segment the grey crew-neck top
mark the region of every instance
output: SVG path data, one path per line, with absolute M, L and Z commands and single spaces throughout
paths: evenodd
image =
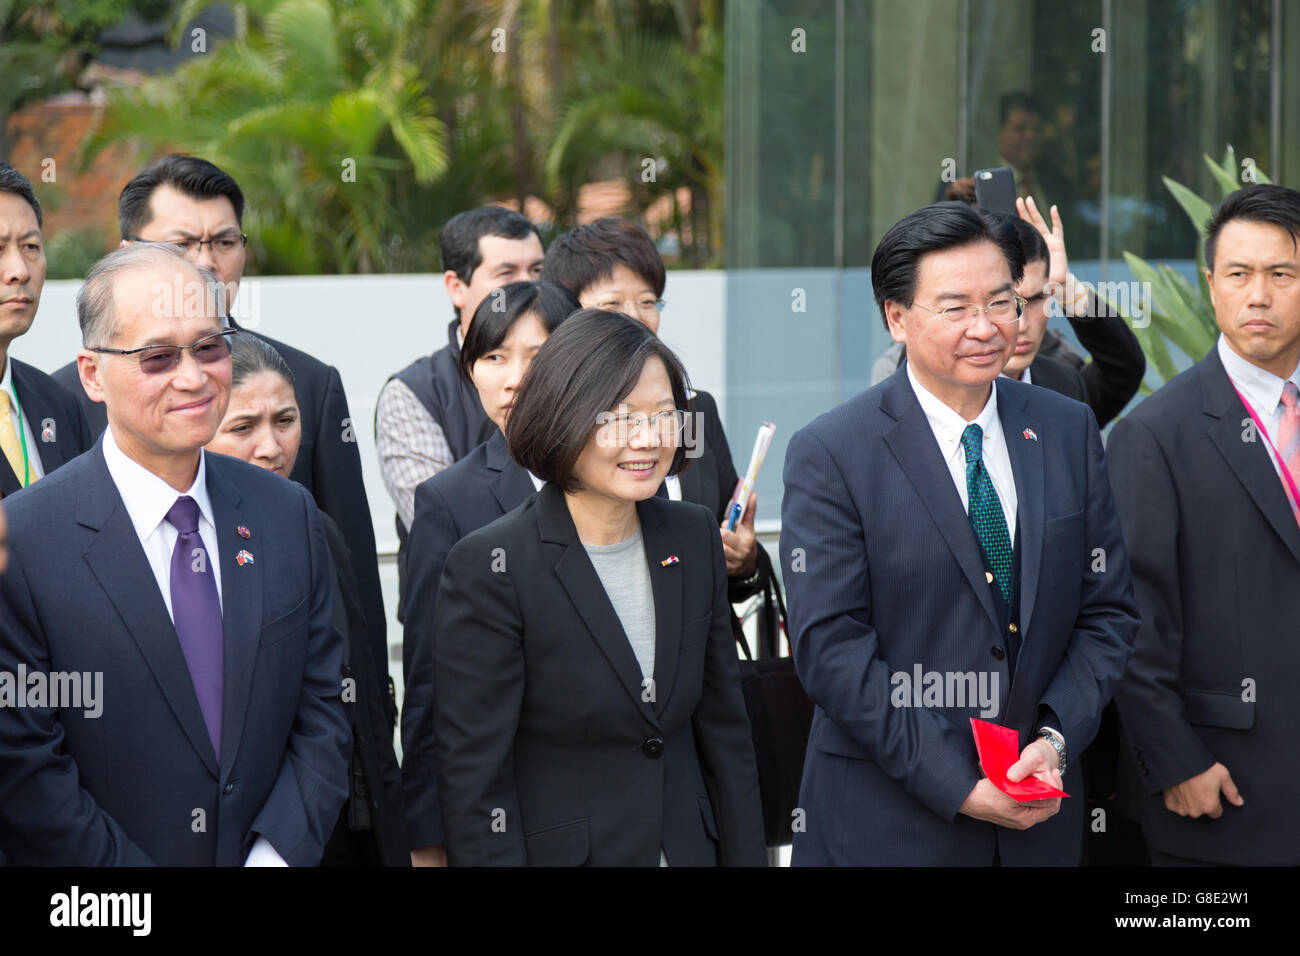
M 639 526 L 633 535 L 621 542 L 610 545 L 583 545 L 620 621 L 639 664 L 643 677 L 653 680 L 655 651 L 655 608 L 649 568 L 642 543 L 642 535 Z M 667 866 L 668 862 L 661 847 L 660 866 Z
M 640 666 L 643 678 L 653 678 L 655 653 L 655 609 L 649 569 L 643 548 L 641 531 L 639 526 L 631 537 L 612 545 L 583 545 L 619 619 Z

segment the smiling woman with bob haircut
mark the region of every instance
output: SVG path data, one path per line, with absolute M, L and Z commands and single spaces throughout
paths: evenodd
M 648 328 L 625 315 L 587 309 L 568 317 L 536 355 L 517 393 L 505 432 L 512 458 L 547 484 L 524 505 L 461 540 L 450 552 L 442 577 L 434 630 L 434 705 L 438 783 L 451 865 L 766 865 L 754 754 L 730 626 L 725 563 L 717 522 L 705 507 L 656 497 L 665 476 L 686 466 L 682 424 L 690 409 L 686 377 L 678 358 Z

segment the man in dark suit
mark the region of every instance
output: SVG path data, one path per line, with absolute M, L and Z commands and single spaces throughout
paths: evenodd
M 1093 288 L 1070 273 L 1061 220 L 1055 206 L 1050 211 L 1053 225 L 1049 228 L 1032 199 L 1016 201 L 1021 218 L 1012 220 L 1024 252 L 1025 270 L 1016 292 L 1027 301 L 1014 349 L 1001 374 L 1048 389 L 1089 405 L 1102 429 L 1118 415 L 1139 390 L 1145 371 L 1145 358 L 1137 338 L 1121 316 L 1099 298 Z M 1055 299 L 1090 358 L 1087 362 L 1067 347 L 1059 334 L 1048 329 L 1047 300 Z M 906 352 L 900 342 L 887 348 L 873 364 L 872 384 L 879 384 L 900 364 Z
M 349 729 L 341 698 L 342 644 L 332 624 L 329 560 L 315 502 L 305 490 L 252 465 L 201 450 L 220 424 L 231 390 L 229 346 L 216 303 L 215 277 L 164 244 L 133 244 L 106 257 L 92 269 L 77 299 L 84 346 L 77 356 L 84 389 L 107 408 L 109 424 L 96 448 L 6 501 L 13 554 L 0 588 L 7 625 L 0 634 L 0 671 L 43 677 L 48 693 L 0 709 L 0 848 L 12 864 L 315 865 L 347 793 Z M 205 291 L 200 309 L 193 297 L 156 294 L 157 288 Z
M 796 669 L 816 705 L 800 794 L 804 830 L 795 833 L 794 864 L 1074 865 L 1081 855 L 1081 803 L 1046 799 L 1017 803 L 981 775 L 968 718 L 981 717 L 1015 730 L 1019 758 L 1007 775 L 1014 781 L 1033 775 L 1072 794 L 1079 791 L 1078 753 L 1087 746 L 1128 656 L 1136 620 L 1124 544 L 1112 500 L 1096 423 L 1087 408 L 1053 393 L 997 376 L 1014 346 L 1023 302 L 1012 293 L 1024 262 L 1014 231 L 957 202 L 924 207 L 893 226 L 878 245 L 871 268 L 876 299 L 892 336 L 908 345 L 908 362 L 886 381 L 820 417 L 792 437 L 786 458 L 781 544 Z
M 85 451 L 92 443 L 74 396 L 44 373 L 9 356 L 10 344 L 29 330 L 35 318 L 46 273 L 41 210 L 30 182 L 9 164 L 0 162 L 0 453 L 0 497 L 10 495 Z
M 1133 658 L 1115 695 L 1134 760 L 1129 769 L 1140 791 L 1142 827 L 1155 864 L 1300 865 L 1300 836 L 1293 819 L 1300 800 L 1300 775 L 1293 767 L 1294 729 L 1300 722 L 1300 656 L 1295 645 L 1300 629 L 1300 258 L 1300 193 L 1283 187 L 1255 184 L 1225 198 L 1208 223 L 1205 248 L 1206 276 L 1221 336 L 1209 354 L 1144 401 L 1113 429 L 1107 449 L 1117 502 L 1131 553 L 1142 621 Z
M 319 507 L 335 520 L 345 535 L 361 590 L 372 654 L 379 674 L 386 678 L 388 667 L 386 617 L 379 578 L 376 548 L 353 422 L 338 371 L 305 352 L 258 334 L 281 354 L 293 372 L 302 425 L 302 444 L 291 478 L 311 491 Z M 214 271 L 222 283 L 225 309 L 233 308 L 244 268 L 246 238 L 241 231 L 244 196 L 237 183 L 219 167 L 197 157 L 170 154 L 139 173 L 124 188 L 119 199 L 119 222 L 123 245 L 137 241 L 165 242 L 177 246 L 196 262 Z M 54 377 L 78 397 L 93 437 L 101 433 L 107 421 L 103 405 L 89 399 L 81 385 L 76 361 L 54 372 Z M 231 328 L 240 328 L 233 318 L 228 319 Z

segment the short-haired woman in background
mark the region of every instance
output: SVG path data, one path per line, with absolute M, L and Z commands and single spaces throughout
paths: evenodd
M 685 373 L 675 355 L 644 325 L 624 315 L 585 309 L 568 318 L 539 351 L 517 394 L 505 434 L 514 460 L 547 483 L 524 505 L 458 542 L 444 567 L 434 626 L 434 704 L 438 782 L 449 860 L 454 865 L 766 865 L 755 759 L 730 626 L 725 561 L 715 516 L 705 507 L 655 497 L 664 477 L 686 466 L 680 435 L 690 407 Z

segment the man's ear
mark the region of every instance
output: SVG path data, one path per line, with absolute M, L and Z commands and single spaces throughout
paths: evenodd
M 902 304 L 892 300 L 886 300 L 884 304 L 885 316 L 890 334 L 894 341 L 905 344 L 907 340 L 906 331 L 902 317 L 906 310 Z
M 463 309 L 466 301 L 466 285 L 455 271 L 449 270 L 444 272 L 444 284 L 448 295 L 454 307 L 458 310 Z
M 1210 299 L 1212 306 L 1214 305 L 1214 297 L 1213 274 L 1211 268 L 1205 268 L 1205 274 L 1206 282 Z
M 99 379 L 98 354 L 83 349 L 78 351 L 76 359 L 82 387 L 89 398 L 95 402 L 104 402 L 103 390 Z

